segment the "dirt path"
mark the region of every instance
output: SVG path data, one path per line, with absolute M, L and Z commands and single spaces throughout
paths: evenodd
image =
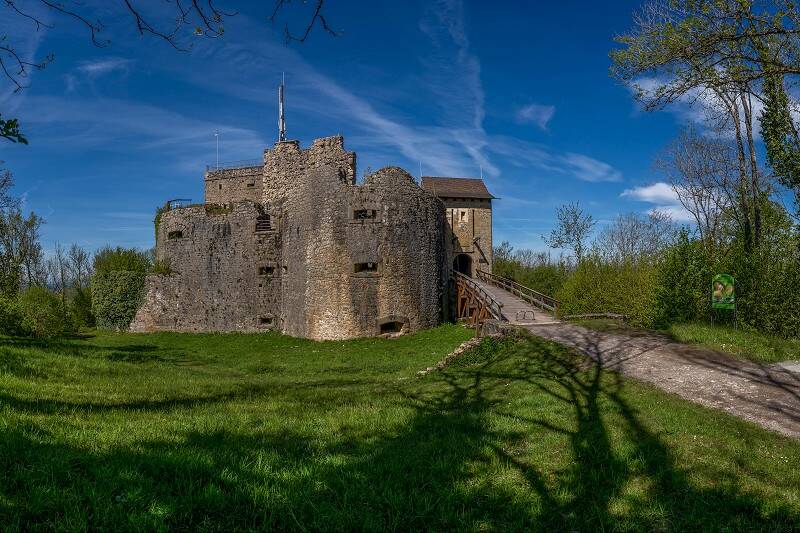
M 724 411 L 772 430 L 800 440 L 800 375 L 778 365 L 762 365 L 734 359 L 710 350 L 683 345 L 654 334 L 632 335 L 596 332 L 573 324 L 563 323 L 551 325 L 531 325 L 526 328 L 537 336 L 576 348 L 607 368 L 649 383 L 694 402 Z

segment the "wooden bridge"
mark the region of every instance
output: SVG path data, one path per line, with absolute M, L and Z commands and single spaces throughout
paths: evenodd
M 453 270 L 452 277 L 456 291 L 456 317 L 476 327 L 487 319 L 493 319 L 517 325 L 556 324 L 559 304 L 558 300 L 508 279 L 485 272 L 479 271 L 476 280 Z

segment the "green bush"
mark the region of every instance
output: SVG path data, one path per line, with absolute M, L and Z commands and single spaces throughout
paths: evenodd
M 94 327 L 96 323 L 94 315 L 92 311 L 92 301 L 91 288 L 76 288 L 70 304 L 70 311 L 77 327 Z
M 92 279 L 92 309 L 98 328 L 121 330 L 128 328 L 142 302 L 144 291 L 145 272 L 117 270 L 119 271 L 97 272 Z
M 0 295 L 0 334 L 16 336 L 21 335 L 25 335 L 29 333 L 24 326 L 24 315 L 21 307 L 19 303 L 16 299 L 9 299 Z
M 565 282 L 557 296 L 563 304 L 559 312 L 564 315 L 607 312 L 627 315 L 632 326 L 650 327 L 654 324 L 656 313 L 656 267 L 646 263 L 636 264 L 628 262 L 618 264 L 606 262 L 600 258 L 592 255 L 581 261 L 572 275 Z
M 74 333 L 76 329 L 71 317 L 59 296 L 44 287 L 35 286 L 29 288 L 20 295 L 19 304 L 23 314 L 23 328 L 38 337 L 50 337 Z
M 709 320 L 710 315 L 710 291 L 714 268 L 711 261 L 706 255 L 700 242 L 689 238 L 688 234 L 684 231 L 679 236 L 676 243 L 667 250 L 659 266 L 656 281 L 656 313 L 654 325 L 660 328 L 666 328 L 672 324 Z
M 104 273 L 114 271 L 124 271 L 147 272 L 152 268 L 152 261 L 150 255 L 146 252 L 132 248 L 128 249 L 120 247 L 113 248 L 106 246 L 98 251 L 94 256 L 93 265 L 94 273 Z

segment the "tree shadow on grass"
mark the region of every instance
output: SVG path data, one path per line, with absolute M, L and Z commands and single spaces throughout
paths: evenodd
M 268 430 L 256 427 L 245 433 L 216 429 L 195 429 L 170 440 L 151 440 L 103 451 L 53 443 L 53 437 L 29 427 L 0 432 L 0 520 L 24 529 L 59 524 L 69 529 L 140 529 L 217 530 L 252 529 L 335 530 L 603 530 L 790 529 L 797 526 L 797 511 L 774 502 L 768 512 L 759 500 L 740 491 L 734 481 L 722 488 L 697 488 L 662 439 L 642 422 L 635 408 L 625 399 L 624 380 L 554 344 L 525 339 L 481 363 L 464 368 L 451 368 L 408 384 L 395 385 L 382 405 L 409 410 L 404 423 L 365 426 L 323 434 L 312 427 Z M 539 457 L 526 452 L 531 443 L 544 439 L 567 446 L 571 459 L 565 468 L 545 469 Z M 569 415 L 550 418 L 524 417 L 507 406 L 527 395 Z M 626 494 L 626 488 L 637 479 L 645 480 L 643 494 Z M 337 394 L 335 383 L 318 394 Z

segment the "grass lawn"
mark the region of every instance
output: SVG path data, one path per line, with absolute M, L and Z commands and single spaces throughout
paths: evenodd
M 675 530 L 797 530 L 800 526 L 800 443 L 588 365 L 567 349 L 533 338 L 497 343 L 442 371 L 417 379 L 415 372 L 436 362 L 471 333 L 453 325 L 401 338 L 317 343 L 275 335 L 101 334 L 89 338 L 50 342 L 0 337 L 0 530 L 155 530 L 230 531 L 234 529 L 351 530 Z
M 737 358 L 760 363 L 772 363 L 795 360 L 800 360 L 800 339 L 787 339 L 724 325 L 714 325 L 699 323 L 672 325 L 669 330 L 654 333 L 668 334 L 674 341 L 704 347 L 729 354 Z M 577 320 L 576 323 L 594 330 L 610 332 L 640 334 L 648 330 L 633 329 L 616 320 L 610 319 Z

